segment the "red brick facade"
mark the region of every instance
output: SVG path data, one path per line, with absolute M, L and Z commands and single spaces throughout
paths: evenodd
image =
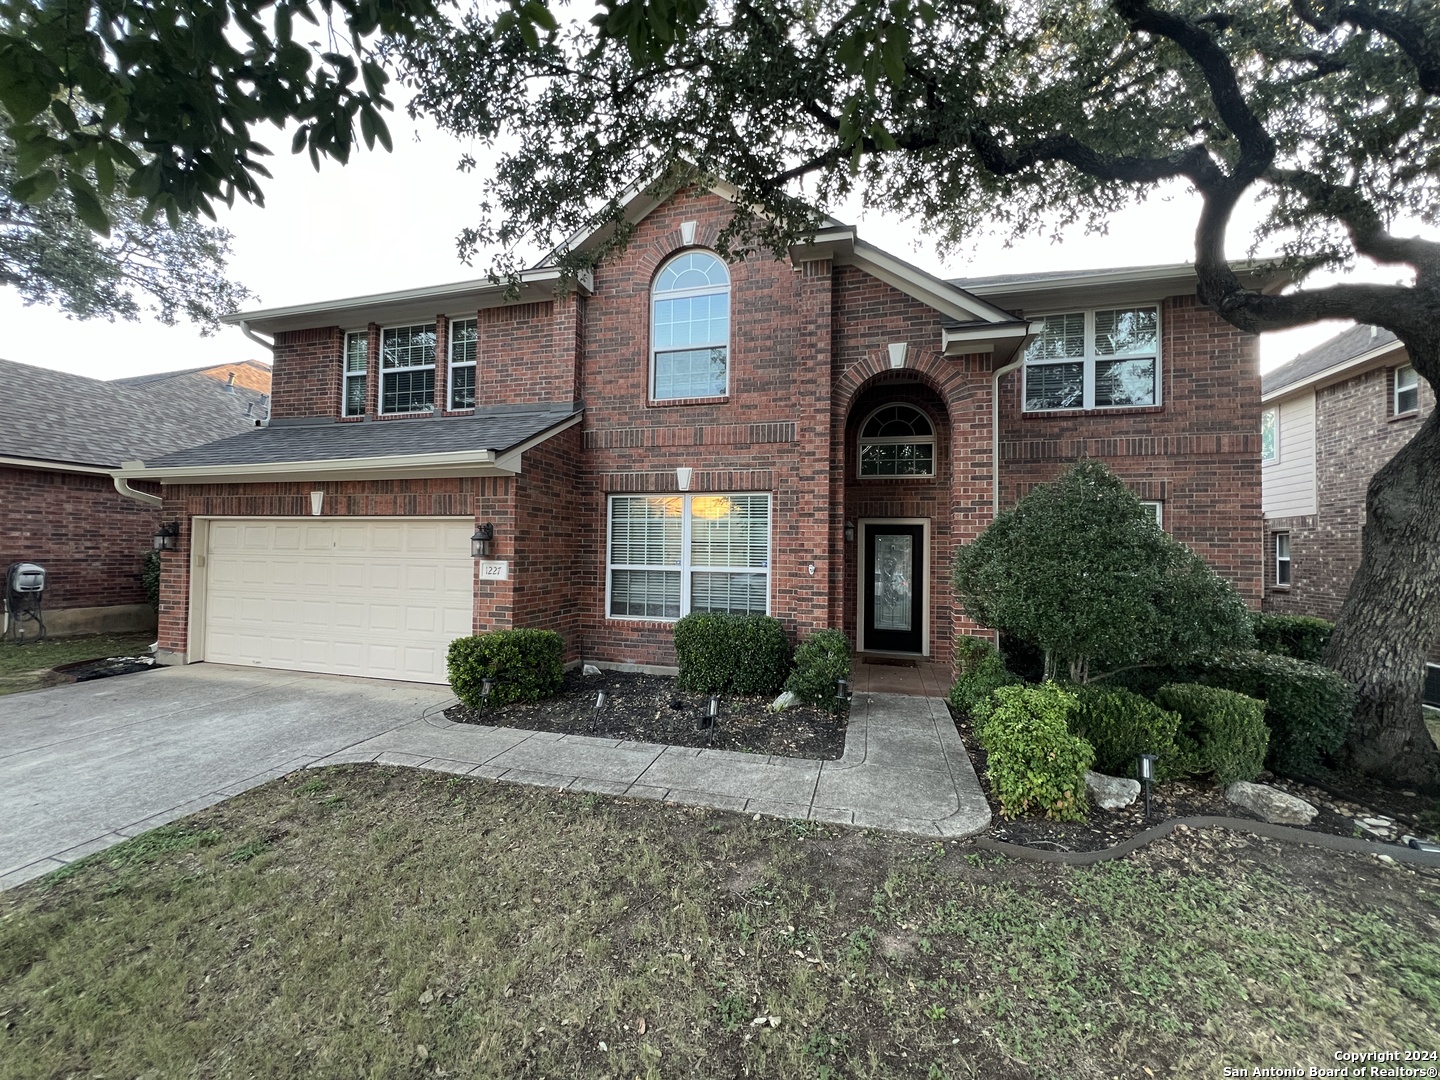
M 478 312 L 477 400 L 481 406 L 584 402 L 583 422 L 526 451 L 518 477 L 327 484 L 326 513 L 472 515 L 496 526 L 495 558 L 512 562 L 510 581 L 476 584 L 475 627 L 537 626 L 561 632 L 569 659 L 673 665 L 673 622 L 608 617 L 606 605 L 608 501 L 616 493 L 678 493 L 677 467 L 691 469 L 691 493 L 767 493 L 771 496 L 770 609 L 795 639 L 827 626 L 857 634 L 858 543 L 846 539 L 846 524 L 873 519 L 922 519 L 929 530 L 928 653 L 948 660 L 956 632 L 976 630 L 951 604 L 948 577 L 953 551 L 990 523 L 994 493 L 993 381 L 990 355 L 943 356 L 941 313 L 860 269 L 821 257 L 792 264 L 758 254 L 731 265 L 728 385 L 724 395 L 684 401 L 653 401 L 650 383 L 651 285 L 665 260 L 684 249 L 710 247 L 727 219 L 729 204 L 709 193 L 677 196 L 641 220 L 625 254 L 595 270 L 593 290 Z M 1165 500 L 1166 526 L 1233 579 L 1251 603 L 1259 600 L 1258 380 L 1253 342 L 1181 296 L 1164 304 L 1165 404 L 1156 409 L 1039 418 L 1019 416 L 1017 379 L 1003 381 L 1002 476 L 1005 502 L 1083 453 L 1105 459 L 1145 497 Z M 161 647 L 181 653 L 186 647 L 188 520 L 193 515 L 306 515 L 310 483 L 171 488 L 165 512 L 187 522 L 182 550 L 167 556 Z M 277 334 L 273 405 L 276 418 L 340 415 L 343 334 L 335 327 Z M 859 478 L 858 426 L 873 409 L 890 402 L 912 403 L 932 420 L 936 442 L 936 476 L 924 478 Z M 436 407 L 443 406 L 446 320 L 438 316 Z M 370 326 L 369 413 L 375 412 L 379 326 Z M 906 343 L 904 367 L 892 367 L 890 346 Z
M 13 562 L 34 562 L 46 567 L 47 578 L 42 607 L 47 610 L 145 604 L 146 598 L 141 580 L 142 560 L 162 519 L 159 512 L 118 494 L 109 476 L 39 469 L 0 467 L 0 489 L 6 494 L 0 516 L 0 573 Z

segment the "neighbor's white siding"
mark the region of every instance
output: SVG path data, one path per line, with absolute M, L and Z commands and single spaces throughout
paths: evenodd
M 1279 419 L 1278 460 L 1262 467 L 1262 509 L 1266 518 L 1283 518 L 1316 514 L 1315 421 L 1315 396 L 1312 390 L 1279 403 Z

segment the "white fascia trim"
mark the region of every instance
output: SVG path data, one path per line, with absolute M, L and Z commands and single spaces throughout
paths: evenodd
M 958 321 L 969 321 L 980 319 L 991 322 L 1014 322 L 1013 314 L 993 305 L 970 293 L 923 271 L 856 237 L 852 253 L 847 257 L 840 253 L 838 261 L 852 264 L 909 296 Z
M 1397 340 L 1341 362 L 1305 378 L 1263 394 L 1261 398 L 1262 403 L 1288 396 L 1302 389 L 1311 388 L 1317 389 L 1339 380 L 1339 376 L 1352 376 L 1359 369 L 1380 360 L 1388 359 L 1391 353 L 1406 351 L 1404 344 Z
M 466 295 L 502 294 L 509 284 L 484 278 L 328 301 L 231 314 L 221 317 L 222 322 L 232 325 L 243 325 L 318 316 L 334 316 L 338 319 L 356 311 L 380 306 L 425 303 L 438 304 L 437 312 Z M 522 271 L 518 276 L 522 285 L 534 285 L 559 282 L 560 270 L 552 267 L 539 267 Z M 594 292 L 593 274 L 586 272 L 577 276 L 578 286 L 586 292 Z
M 584 413 L 577 414 L 514 448 L 508 450 L 498 457 L 495 464 L 497 468 L 511 475 L 518 475 L 522 472 L 521 459 L 525 452 L 581 422 Z
M 55 461 L 4 456 L 0 456 L 0 466 L 14 467 L 50 471 L 57 471 L 92 475 L 109 476 L 113 470 L 109 467 L 81 465 Z
M 112 475 L 118 480 L 152 480 L 167 484 L 238 483 L 330 478 L 337 479 L 427 478 L 447 476 L 503 476 L 519 472 L 501 466 L 493 450 L 455 453 L 415 454 L 377 457 L 204 466 L 179 466 L 172 468 L 146 468 L 143 462 L 126 462 Z

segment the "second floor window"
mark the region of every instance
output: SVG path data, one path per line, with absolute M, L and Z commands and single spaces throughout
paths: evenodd
M 475 407 L 477 349 L 478 338 L 476 319 L 451 321 L 449 336 L 449 381 L 450 409 L 455 410 Z
M 1063 313 L 1043 317 L 1044 329 L 1025 351 L 1024 405 L 1026 412 L 1146 406 L 1159 404 L 1160 368 L 1159 310 L 1154 306 L 1134 307 Z
M 728 392 L 728 365 L 730 280 L 724 262 L 706 251 L 687 251 L 667 262 L 657 276 L 652 291 L 651 399 L 656 401 L 723 396 Z
M 433 406 L 436 353 L 436 329 L 434 323 L 386 328 L 381 331 L 380 413 L 387 414 L 423 411 Z
M 366 406 L 366 391 L 368 356 L 368 332 L 346 333 L 344 359 L 342 415 L 348 417 L 364 415 Z
M 1419 389 L 1418 374 L 1413 367 L 1408 365 L 1395 370 L 1394 385 L 1393 414 L 1398 416 L 1419 410 Z

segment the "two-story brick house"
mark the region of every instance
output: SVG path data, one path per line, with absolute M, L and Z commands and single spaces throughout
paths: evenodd
M 839 626 L 865 651 L 948 660 L 956 633 L 975 629 L 953 605 L 947 577 L 953 551 L 988 525 L 996 508 L 1083 454 L 1106 460 L 1155 506 L 1164 526 L 1216 565 L 1256 604 L 1260 594 L 1259 392 L 1255 342 L 1197 306 L 1188 266 L 950 283 L 913 268 L 836 223 L 782 261 L 758 255 L 727 265 L 711 248 L 732 209 L 723 191 L 692 191 L 661 201 L 638 195 L 628 208 L 637 228 L 626 250 L 561 289 L 553 265 L 527 271 L 512 291 L 481 281 L 244 314 L 235 321 L 274 338 L 274 399 L 268 428 L 121 470 L 120 481 L 159 480 L 181 540 L 166 557 L 159 644 L 165 657 L 440 681 L 448 640 L 474 630 L 525 625 L 559 630 L 571 661 L 670 666 L 674 620 L 691 611 L 768 612 L 796 635 Z
M 1435 408 L 1434 392 L 1410 364 L 1406 349 L 1391 332 L 1362 324 L 1349 329 L 1265 374 L 1262 383 L 1262 467 L 1266 557 L 1264 611 L 1336 619 L 1360 562 L 1368 485 L 1376 471 L 1413 437 L 1424 418 Z M 1440 701 L 1440 645 L 1430 654 L 1432 663 L 1428 697 Z

